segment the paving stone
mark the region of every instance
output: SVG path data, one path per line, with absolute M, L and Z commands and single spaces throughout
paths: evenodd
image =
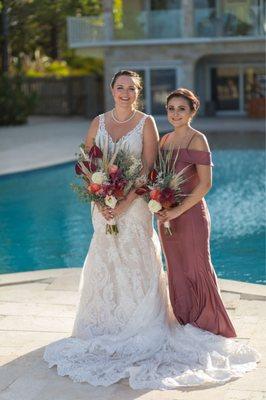
M 241 298 L 243 299 L 250 300 L 257 300 L 261 297 L 261 300 L 266 300 L 266 285 L 262 285 L 235 281 L 223 279 L 219 279 L 219 284 L 222 291 L 226 291 L 232 293 L 236 293 L 241 294 Z
M 243 315 L 244 316 L 239 316 L 234 318 L 233 323 L 237 333 L 238 337 L 243 338 L 248 338 L 252 337 L 255 333 L 257 328 L 258 318 L 259 317 L 251 317 Z
M 266 398 L 265 393 L 258 391 L 252 391 L 234 390 L 230 390 L 229 392 L 225 392 L 225 396 L 224 400 L 265 400 Z
M 64 280 L 63 280 L 59 277 L 54 279 L 52 284 L 50 284 L 47 288 L 47 290 L 54 290 L 73 291 L 77 291 L 79 287 L 80 277 L 81 271 L 79 268 L 76 272 L 72 270 L 68 272 L 68 270 L 64 275 Z
M 126 379 L 107 388 L 75 383 L 67 377 L 58 377 L 55 367 L 50 370 L 42 358 L 45 345 L 69 335 L 72 329 L 76 307 L 79 296 L 77 290 L 80 270 L 63 270 L 49 277 L 49 272 L 36 272 L 18 277 L 35 281 L 31 283 L 20 283 L 18 279 L 13 286 L 9 276 L 9 286 L 0 286 L 0 361 L 2 365 L 0 377 L 0 400 L 119 400 L 255 400 L 265 400 L 266 384 L 265 376 L 266 340 L 263 336 L 266 328 L 266 320 L 264 313 L 266 306 L 266 301 L 245 300 L 244 288 L 249 296 L 253 296 L 255 288 L 246 284 L 231 281 L 222 283 L 227 290 L 232 283 L 234 293 L 222 292 L 222 296 L 232 318 L 240 339 L 253 345 L 261 354 L 263 358 L 257 370 L 250 372 L 240 379 L 221 386 L 198 388 L 191 388 L 169 391 L 155 391 L 151 390 L 135 391 L 130 388 Z M 40 276 L 47 281 L 37 281 Z M 258 294 L 263 297 L 263 289 Z
M 226 292 L 222 292 L 221 295 L 224 303 L 227 309 L 230 308 L 230 309 L 234 309 L 238 306 L 240 299 L 240 295 L 238 294 L 230 293 Z
M 260 301 L 252 300 L 254 301 L 248 300 L 241 300 L 238 305 L 236 309 L 235 314 L 237 316 L 241 316 L 245 315 L 252 316 L 256 316 L 260 318 L 258 319 L 266 319 L 266 301 Z
M 262 392 L 266 392 L 266 369 L 260 366 L 255 370 L 250 372 L 244 375 L 242 378 L 230 383 L 230 388 L 233 389 L 252 391 L 258 391 L 258 389 Z
M 40 296 L 41 293 L 44 292 L 48 284 L 40 283 L 29 283 L 25 284 L 21 284 L 10 286 L 4 286 L 0 287 L 0 302 L 27 302 L 32 303 L 35 296 Z
M 7 315 L 11 315 L 18 316 L 22 315 L 27 316 L 25 315 L 32 316 L 46 316 L 50 317 L 55 316 L 59 316 L 74 317 L 76 310 L 76 305 L 56 305 L 52 304 L 47 307 L 47 304 L 43 304 L 29 303 L 27 302 L 23 303 L 19 302 L 0 302 L 0 315 L 4 316 Z
M 67 333 L 71 331 L 74 322 L 74 318 L 68 317 L 48 317 L 26 316 L 5 316 L 1 323 L 1 330 L 14 331 L 34 331 L 39 332 L 37 331 L 50 332 L 63 332 Z
M 54 278 L 60 276 L 65 273 L 66 269 L 64 268 L 58 268 L 56 269 L 52 269 L 38 270 L 36 275 L 36 271 L 31 271 L 14 273 L 6 274 L 0 274 L 0 285 L 6 285 L 13 284 L 21 282 L 29 282 L 44 279 L 50 278 Z
M 60 333 L 54 332 L 47 332 L 33 331 L 35 332 L 27 331 L 0 331 L 0 346 L 8 346 L 13 347 L 17 346 L 21 348 L 24 347 L 34 346 L 34 347 L 38 346 L 40 347 L 47 344 L 60 339 L 66 336 L 65 332 Z

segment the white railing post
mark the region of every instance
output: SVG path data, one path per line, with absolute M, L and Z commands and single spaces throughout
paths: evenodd
M 187 37 L 193 37 L 194 35 L 194 1 L 192 0 L 182 0 L 181 4 L 182 12 L 182 19 L 183 23 L 182 30 L 182 37 L 186 38 Z
M 113 39 L 114 28 L 113 27 L 113 0 L 103 0 L 103 4 L 104 20 L 104 26 L 105 40 L 107 40 L 108 41 Z

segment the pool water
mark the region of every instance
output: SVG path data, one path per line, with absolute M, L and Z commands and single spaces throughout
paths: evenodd
M 73 162 L 61 166 L 1 177 L 0 186 L 0 273 L 5 273 L 52 268 L 73 267 L 81 267 L 86 255 L 92 234 L 92 228 L 90 214 L 90 206 L 79 202 L 76 195 L 70 187 L 70 183 L 75 181 Z M 214 180 L 212 189 L 206 198 L 212 218 L 212 226 L 211 247 L 213 264 L 219 277 L 257 283 L 266 283 L 265 269 L 265 154 L 262 150 L 220 150 L 214 152 Z

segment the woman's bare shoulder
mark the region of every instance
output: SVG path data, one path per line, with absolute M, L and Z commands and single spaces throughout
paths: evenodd
M 191 142 L 189 146 L 189 149 L 193 150 L 210 151 L 210 150 L 207 138 L 206 137 L 203 133 L 195 129 L 191 129 L 193 130 L 193 136 Z

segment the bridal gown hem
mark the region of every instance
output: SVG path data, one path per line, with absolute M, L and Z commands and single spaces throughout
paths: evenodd
M 80 298 L 74 325 L 72 336 L 50 344 L 45 349 L 44 358 L 50 367 L 57 366 L 58 375 L 68 375 L 74 382 L 87 382 L 95 386 L 109 386 L 124 378 L 128 378 L 131 389 L 173 389 L 184 386 L 194 386 L 215 383 L 223 383 L 237 377 L 255 368 L 259 358 L 258 353 L 246 344 L 219 336 L 189 325 L 182 326 L 177 323 L 170 306 L 167 285 L 167 277 L 162 267 L 160 245 L 157 234 L 153 228 L 152 217 L 143 198 L 137 198 L 117 221 L 119 236 L 105 235 L 105 220 L 95 207 L 91 208 L 94 233 L 83 268 L 80 287 Z M 121 144 L 128 147 L 136 157 L 141 157 L 142 147 L 142 132 L 146 114 L 132 131 L 121 140 Z M 104 115 L 101 115 L 96 140 L 97 145 L 103 144 L 107 134 L 104 122 Z M 110 139 L 109 146 L 114 146 Z

